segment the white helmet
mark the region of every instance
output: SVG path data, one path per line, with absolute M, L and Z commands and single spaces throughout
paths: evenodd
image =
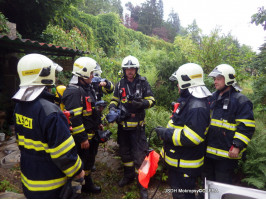
M 179 67 L 177 71 L 173 73 L 169 79 L 172 81 L 173 81 L 177 80 L 178 82 L 179 87 L 182 89 L 184 89 L 196 86 L 203 86 L 205 85 L 203 81 L 203 70 L 200 65 L 193 63 L 188 63 Z
M 99 64 L 93 59 L 89 57 L 80 57 L 74 62 L 73 69 L 72 73 L 77 76 L 83 78 L 89 78 L 92 71 L 93 72 L 99 70 L 100 68 Z
M 139 62 L 137 58 L 133 56 L 129 55 L 130 56 L 125 57 L 122 62 L 122 67 L 123 69 L 128 68 L 136 68 L 138 69 L 140 65 L 139 66 Z
M 24 56 L 19 60 L 17 69 L 21 83 L 20 82 L 20 87 L 25 86 L 36 86 L 49 85 L 53 85 L 55 82 L 55 71 L 59 71 L 59 72 L 63 70 L 63 68 L 58 65 L 51 60 L 47 57 L 43 55 L 39 54 L 29 54 Z
M 235 71 L 233 67 L 227 64 L 221 64 L 219 65 L 213 69 L 213 71 L 207 76 L 212 77 L 218 77 L 216 76 L 220 75 L 224 76 L 225 80 L 225 85 L 227 85 L 228 86 L 234 84 L 232 83 L 236 83 L 235 76 Z

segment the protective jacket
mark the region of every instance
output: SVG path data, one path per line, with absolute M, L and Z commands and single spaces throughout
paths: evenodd
M 255 129 L 255 123 L 253 113 L 253 105 L 248 98 L 231 87 L 230 91 L 226 92 L 221 97 L 219 91 L 215 92 L 211 100 L 211 123 L 208 131 L 207 138 L 207 152 L 206 156 L 215 159 L 233 159 L 228 156 L 229 150 L 231 147 L 233 145 L 241 149 L 238 159 L 241 159 L 243 153 L 246 149 L 246 147 L 250 141 Z
M 95 105 L 96 99 L 95 94 L 91 86 L 87 86 L 70 84 L 64 92 L 62 100 L 65 106 L 66 110 L 74 112 L 74 116 L 70 119 L 72 126 L 72 134 L 76 142 L 79 144 L 89 139 L 90 140 L 93 138 L 100 122 L 100 117 L 95 110 Z
M 16 135 L 21 153 L 21 177 L 24 193 L 27 198 L 58 198 L 63 185 L 67 182 L 67 177 L 72 177 L 80 173 L 83 167 L 81 160 L 77 154 L 74 140 L 70 133 L 68 124 L 66 118 L 58 106 L 52 103 L 54 100 L 52 95 L 45 91 L 43 91 L 39 97 L 33 101 L 27 102 L 18 101 L 15 108 L 16 126 L 15 124 Z
M 145 77 L 141 77 L 141 76 L 137 74 L 133 82 L 128 81 L 124 76 L 117 84 L 115 88 L 114 95 L 110 103 L 109 108 L 113 107 L 121 109 L 123 111 L 124 115 L 123 119 L 118 122 L 125 130 L 133 130 L 137 128 L 137 126 L 144 124 L 145 113 L 145 109 L 152 107 L 156 103 L 152 92 L 150 86 Z M 143 105 L 137 108 L 134 106 L 133 101 L 139 102 Z M 132 114 L 134 114 L 132 118 Z
M 191 95 L 187 89 L 182 91 L 181 97 L 176 101 L 180 103 L 178 108 L 171 118 L 167 126 L 166 137 L 164 140 L 164 146 L 161 151 L 161 155 L 164 159 L 169 168 L 190 176 L 196 176 L 200 174 L 202 167 L 204 163 L 205 145 L 204 143 L 205 139 L 205 132 L 209 124 L 210 120 L 210 112 L 208 103 L 207 98 L 197 98 Z

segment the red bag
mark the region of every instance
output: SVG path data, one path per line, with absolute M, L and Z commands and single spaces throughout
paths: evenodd
M 138 178 L 139 182 L 143 187 L 147 189 L 148 187 L 149 182 L 151 177 L 155 174 L 158 167 L 158 163 L 160 156 L 160 155 L 153 150 L 148 154 L 150 155 L 146 156 L 141 166 L 138 171 L 139 173 Z

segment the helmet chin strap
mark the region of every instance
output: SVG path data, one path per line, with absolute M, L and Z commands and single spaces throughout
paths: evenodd
M 85 82 L 85 80 L 83 78 L 79 77 L 79 79 L 78 77 L 79 81 L 82 85 L 89 86 L 89 84 Z

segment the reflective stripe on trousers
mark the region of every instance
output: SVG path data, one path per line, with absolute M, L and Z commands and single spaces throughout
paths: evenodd
M 163 158 L 164 158 L 165 162 L 171 166 L 175 167 L 179 167 L 178 166 L 182 168 L 197 168 L 201 167 L 204 163 L 204 157 L 201 158 L 196 160 L 186 160 L 182 159 L 178 160 L 178 159 L 171 158 L 164 153 L 164 149 L 162 148 L 160 153 Z

